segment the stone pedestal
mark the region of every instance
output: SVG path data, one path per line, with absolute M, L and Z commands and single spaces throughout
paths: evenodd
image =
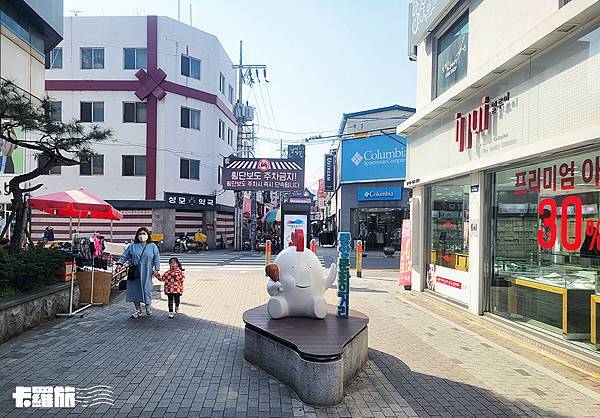
M 267 315 L 266 304 L 244 312 L 245 331 L 244 358 L 290 386 L 304 402 L 315 405 L 330 406 L 343 402 L 345 390 L 365 366 L 368 359 L 368 318 L 360 312 L 351 310 L 349 318 L 339 318 L 334 315 L 335 307 L 329 305 L 329 313 L 325 319 L 297 318 L 272 319 Z

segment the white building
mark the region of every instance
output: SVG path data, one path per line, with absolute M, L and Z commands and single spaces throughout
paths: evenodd
M 488 313 L 510 328 L 541 336 L 573 349 L 561 340 L 579 340 L 579 347 L 593 348 L 596 343 L 596 311 L 600 296 L 598 220 L 600 206 L 600 1 L 591 0 L 556 1 L 542 0 L 509 0 L 467 1 L 448 0 L 434 2 L 412 1 L 409 24 L 410 53 L 417 62 L 417 113 L 398 127 L 397 133 L 408 138 L 407 184 L 414 188 L 412 206 L 413 290 L 428 290 L 456 301 L 474 314 Z
M 47 55 L 62 39 L 63 25 L 63 0 L 13 0 L 0 2 L 0 77 L 4 80 L 10 80 L 25 93 L 30 94 L 33 100 L 41 98 L 44 93 L 44 74 Z M 25 167 L 25 155 L 23 149 L 18 148 L 9 155 L 4 155 L 0 150 L 0 232 L 3 228 L 7 217 L 12 196 L 6 193 L 6 186 L 14 175 L 23 174 Z M 18 138 L 24 138 L 25 132 L 15 132 Z
M 133 233 L 130 223 L 152 227 L 152 232 L 163 233 L 169 246 L 177 233 L 194 232 L 202 228 L 214 245 L 224 236 L 233 239 L 233 192 L 223 191 L 220 185 L 220 173 L 223 157 L 234 153 L 237 131 L 233 111 L 236 95 L 236 74 L 230 59 L 215 36 L 167 17 L 146 16 L 140 17 L 69 17 L 64 20 L 65 40 L 51 53 L 51 67 L 46 73 L 46 89 L 56 103 L 57 116 L 65 120 L 76 119 L 113 129 L 113 139 L 94 147 L 97 154 L 90 163 L 77 167 L 63 167 L 43 178 L 44 187 L 36 193 L 41 194 L 82 187 L 110 202 L 118 209 L 125 210 L 126 220 L 117 225 L 118 240 L 132 239 Z M 56 220 L 58 235 L 68 233 L 63 222 Z M 37 219 L 34 224 L 41 228 L 47 219 Z

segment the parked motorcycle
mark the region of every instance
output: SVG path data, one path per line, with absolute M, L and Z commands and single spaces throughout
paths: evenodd
M 206 241 L 206 236 L 204 236 L 204 240 L 198 240 L 193 237 L 186 235 L 177 237 L 174 247 L 173 251 L 176 253 L 186 253 L 192 251 L 198 253 L 201 251 L 208 251 L 208 244 Z

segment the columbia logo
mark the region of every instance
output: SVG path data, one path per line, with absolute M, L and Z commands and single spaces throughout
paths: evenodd
M 363 157 L 357 152 L 356 152 L 351 159 L 352 163 L 353 162 L 357 167 L 363 159 Z

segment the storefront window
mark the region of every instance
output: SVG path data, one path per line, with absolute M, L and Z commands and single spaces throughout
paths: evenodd
M 466 76 L 467 72 L 468 54 L 468 37 L 469 33 L 468 24 L 468 12 L 455 23 L 438 39 L 437 48 L 436 89 L 436 96 L 440 95 L 457 82 Z
M 513 320 L 562 334 L 567 338 L 590 342 L 592 310 L 599 290 L 600 254 L 599 216 L 600 208 L 600 151 L 596 151 L 497 172 L 492 175 L 493 191 L 492 252 L 494 266 L 490 301 L 492 312 Z
M 355 208 L 351 210 L 351 233 L 354 240 L 362 240 L 365 244 L 365 249 L 380 249 L 386 246 L 394 246 L 396 250 L 400 250 L 402 220 L 408 216 L 408 212 L 403 209 L 377 208 Z
M 469 258 L 468 254 L 469 238 L 469 198 L 470 182 L 468 176 L 430 186 L 431 205 L 430 222 L 430 261 L 427 282 L 427 287 L 464 303 L 468 303 Z

